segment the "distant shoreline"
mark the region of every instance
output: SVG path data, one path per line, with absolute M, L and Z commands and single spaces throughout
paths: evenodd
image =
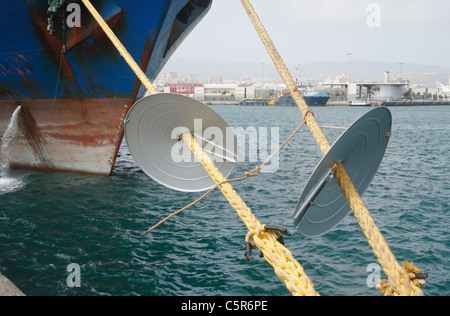
M 450 101 L 440 101 L 442 102 L 434 101 L 380 101 L 374 101 L 369 103 L 361 104 L 360 103 L 354 104 L 350 104 L 346 101 L 330 101 L 324 106 L 312 106 L 315 107 L 322 107 L 343 106 L 362 107 L 360 106 L 371 107 L 385 106 L 388 107 L 400 107 L 423 106 L 450 106 Z M 230 102 L 212 101 L 207 102 L 203 101 L 204 104 L 212 106 L 239 106 L 239 102 L 235 101 Z M 262 107 L 260 106 L 273 107 L 287 107 L 283 106 L 265 105 L 247 105 L 249 106 Z M 289 107 L 294 107 L 293 105 L 289 105 Z

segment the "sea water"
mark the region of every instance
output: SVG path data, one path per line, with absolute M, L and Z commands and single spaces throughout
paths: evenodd
M 246 296 L 250 295 L 289 296 L 289 292 L 268 263 L 254 249 L 254 259 L 248 261 L 244 258 L 246 227 L 218 190 L 195 206 L 170 220 L 148 235 L 142 233 L 170 214 L 197 199 L 201 194 L 175 192 L 160 185 L 145 175 L 136 164 L 123 142 L 112 177 L 79 174 L 17 170 L 9 170 L 10 177 L 22 179 L 26 185 L 0 195 L 0 271 L 9 277 L 26 295 L 146 295 L 150 296 L 219 295 Z M 450 107 L 392 107 L 393 133 L 382 165 L 363 199 L 398 261 L 409 260 L 429 274 L 425 295 L 442 296 L 450 294 L 450 277 L 448 272 L 450 249 L 449 209 L 450 183 Z M 286 246 L 300 262 L 320 295 L 382 295 L 369 284 L 378 261 L 354 217 L 351 213 L 339 226 L 325 236 L 311 239 L 300 236 L 293 226 L 293 216 L 296 204 L 309 177 L 320 160 L 321 154 L 306 126 L 291 141 L 280 154 L 278 171 L 273 174 L 263 174 L 232 185 L 262 223 L 282 226 L 291 231 L 292 237 L 285 237 Z M 280 143 L 301 123 L 301 116 L 297 108 L 213 106 L 231 127 L 279 127 Z M 318 122 L 324 125 L 347 126 L 370 109 L 362 107 L 327 107 L 313 109 Z M 230 177 L 239 177 L 262 162 L 240 162 Z M 332 143 L 342 131 L 326 129 L 325 134 Z M 68 281 L 77 276 L 80 288 Z M 67 269 L 71 264 L 79 267 L 78 271 Z

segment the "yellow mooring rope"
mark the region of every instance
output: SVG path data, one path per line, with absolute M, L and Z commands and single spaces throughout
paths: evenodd
M 384 292 L 394 295 L 411 296 L 422 296 L 424 292 L 416 285 L 414 273 L 409 274 L 407 270 L 398 263 L 381 233 L 363 202 L 359 194 L 341 163 L 334 165 L 333 171 L 334 175 L 359 223 L 373 250 L 388 277 L 388 283 L 391 289 Z M 306 123 L 310 129 L 319 147 L 324 155 L 329 151 L 330 145 L 317 122 L 312 114 L 308 113 L 309 109 L 292 77 L 259 18 L 248 0 L 241 0 L 244 7 L 266 48 L 301 112 L 306 118 Z
M 318 296 L 311 281 L 300 264 L 293 258 L 292 253 L 277 240 L 278 234 L 268 229 L 257 220 L 248 207 L 238 195 L 202 149 L 195 141 L 194 137 L 189 134 L 183 134 L 182 139 L 188 144 L 192 151 L 216 184 L 223 183 L 218 186 L 224 195 L 246 225 L 249 230 L 246 241 L 253 237 L 256 245 L 262 252 L 267 261 L 273 266 L 276 273 L 285 283 L 288 289 L 293 295 L 312 296 Z M 281 74 L 303 114 L 306 122 L 324 155 L 329 150 L 330 145 L 302 97 L 280 57 L 249 2 L 241 0 L 260 35 Z M 366 234 L 371 242 L 371 235 L 376 235 L 375 241 L 370 243 L 378 257 L 389 277 L 389 284 L 394 290 L 385 285 L 384 291 L 404 295 L 417 294 L 423 294 L 411 280 L 414 273 L 408 274 L 405 269 L 398 265 L 380 233 L 368 229 Z M 85 5 L 143 84 L 152 95 L 158 92 L 147 77 L 100 15 L 88 0 L 81 0 Z M 369 215 L 365 216 L 368 212 L 342 166 L 337 164 L 334 169 L 335 176 L 340 184 L 362 227 L 375 226 Z M 393 266 L 393 269 L 387 269 L 386 266 Z M 389 265 L 385 262 L 393 262 Z
M 249 233 L 246 241 L 249 242 L 249 237 L 252 236 L 255 243 L 258 248 L 263 254 L 268 263 L 272 265 L 279 278 L 284 281 L 288 289 L 293 295 L 300 296 L 318 296 L 311 281 L 298 261 L 296 261 L 291 252 L 277 240 L 278 236 L 273 232 L 268 232 L 253 214 L 251 210 L 228 182 L 218 186 L 230 204 L 237 212 L 239 216 L 246 225 L 250 232 Z M 215 165 L 203 150 L 196 142 L 192 134 L 183 134 L 181 138 L 188 144 L 195 156 L 201 163 L 210 176 L 217 185 L 227 180 L 220 172 Z
M 262 252 L 267 261 L 274 267 L 276 273 L 285 283 L 289 291 L 296 296 L 318 296 L 311 281 L 300 264 L 293 258 L 292 253 L 277 240 L 278 236 L 276 233 L 265 230 L 265 225 L 262 225 L 254 216 L 251 211 L 228 182 L 218 186 L 229 202 L 250 230 L 249 236 L 252 235 L 256 245 Z M 103 19 L 88 0 L 82 0 L 88 9 L 111 40 L 120 53 L 124 58 L 150 93 L 154 94 L 158 93 L 151 83 Z M 198 144 L 194 140 L 192 135 L 182 135 L 183 140 L 187 143 L 197 158 L 216 184 L 228 181 L 220 172 Z
M 142 83 L 146 88 L 150 94 L 157 94 L 158 92 L 151 82 L 136 62 L 113 32 L 105 21 L 94 7 L 89 0 L 82 0 L 82 1 L 86 7 L 111 41 L 116 48 Z

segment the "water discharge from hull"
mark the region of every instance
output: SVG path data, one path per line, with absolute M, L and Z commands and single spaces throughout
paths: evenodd
M 23 181 L 18 178 L 14 178 L 10 177 L 9 171 L 10 159 L 10 145 L 13 141 L 19 134 L 19 114 L 22 109 L 23 108 L 19 105 L 14 112 L 12 116 L 8 126 L 2 138 L 0 157 L 0 195 L 13 191 L 19 188 L 23 185 Z

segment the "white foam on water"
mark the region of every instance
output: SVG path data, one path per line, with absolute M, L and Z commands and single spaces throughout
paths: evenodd
M 1 195 L 15 191 L 21 189 L 25 184 L 21 179 L 15 178 L 0 178 L 0 195 Z
M 10 161 L 9 152 L 10 149 L 9 146 L 12 141 L 17 134 L 19 130 L 18 121 L 18 116 L 22 106 L 18 106 L 14 112 L 12 116 L 9 124 L 3 136 L 1 141 L 0 162 L 0 195 L 5 194 L 19 189 L 25 184 L 22 180 L 18 178 L 11 178 L 9 174 L 9 165 Z

